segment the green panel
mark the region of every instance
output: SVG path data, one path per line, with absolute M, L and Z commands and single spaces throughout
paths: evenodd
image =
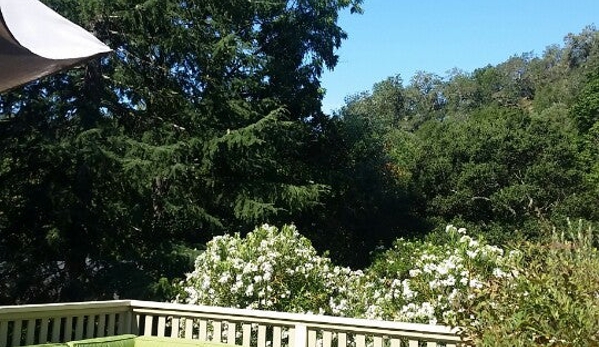
M 69 346 L 65 343 L 48 343 L 46 344 L 28 345 L 24 347 L 65 347 Z
M 184 347 L 234 347 L 234 346 L 222 343 L 218 343 L 195 340 L 177 338 L 159 337 L 142 336 L 135 339 L 135 347 L 165 347 L 169 346 Z
M 66 344 L 70 347 L 135 347 L 135 335 L 127 334 L 129 335 L 121 335 L 105 337 L 74 341 L 69 342 Z

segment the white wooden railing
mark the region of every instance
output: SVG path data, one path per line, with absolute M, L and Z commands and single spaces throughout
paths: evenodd
M 140 335 L 204 340 L 248 347 L 397 347 L 442 346 L 453 347 L 459 345 L 460 340 L 454 330 L 444 326 L 369 320 L 264 311 L 127 300 L 114 301 L 12 306 L 0 306 L 0 347 L 12 347 L 49 342 L 60 342 L 129 333 Z

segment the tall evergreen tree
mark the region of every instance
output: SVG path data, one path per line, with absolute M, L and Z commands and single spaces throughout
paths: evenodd
M 47 3 L 57 11 L 91 31 L 115 50 L 113 55 L 79 69 L 32 84 L 1 97 L 0 236 L 0 275 L 3 279 L 0 301 L 6 303 L 124 297 L 156 297 L 162 295 L 159 279 L 182 275 L 188 259 L 184 250 L 202 243 L 217 233 L 244 230 L 258 222 L 284 220 L 317 203 L 324 186 L 312 181 L 308 159 L 320 115 L 320 76 L 324 68 L 333 68 L 338 60 L 334 52 L 346 35 L 336 23 L 338 12 L 346 7 L 358 12 L 361 0 L 229 1 L 54 0 Z

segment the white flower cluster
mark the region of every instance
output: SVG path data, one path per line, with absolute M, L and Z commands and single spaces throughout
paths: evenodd
M 389 250 L 381 260 L 385 269 L 385 277 L 379 279 L 379 287 L 385 289 L 385 294 L 381 296 L 373 295 L 371 304 L 381 307 L 384 314 L 375 318 L 428 323 L 447 322 L 449 318 L 455 316 L 455 310 L 459 303 L 460 295 L 468 292 L 468 289 L 479 289 L 493 277 L 499 278 L 512 276 L 508 268 L 514 253 L 504 257 L 504 251 L 499 247 L 488 245 L 467 235 L 465 228 L 458 229 L 450 225 L 445 229 L 452 241 L 445 244 L 434 244 L 423 242 L 406 241 L 401 239 L 396 242 L 393 249 Z M 372 277 L 380 276 L 381 271 L 375 268 L 368 274 Z M 411 268 L 406 271 L 394 270 L 394 266 Z
M 354 272 L 348 268 L 333 266 L 329 258 L 319 256 L 308 239 L 300 235 L 294 226 L 285 226 L 280 229 L 264 224 L 243 238 L 238 235 L 217 236 L 207 244 L 207 249 L 196 260 L 194 270 L 182 284 L 184 293 L 176 300 L 187 303 L 294 312 L 309 312 L 322 314 L 345 315 L 350 308 L 344 295 L 356 280 L 364 276 L 360 271 Z
M 400 240 L 365 272 L 332 265 L 330 259 L 318 255 L 309 240 L 299 234 L 294 226 L 285 226 L 279 229 L 264 224 L 243 238 L 238 235 L 217 237 L 207 244 L 207 250 L 197 258 L 194 270 L 182 284 L 183 293 L 177 300 L 185 303 L 297 312 L 326 314 L 374 319 L 383 319 L 426 323 L 447 322 L 454 316 L 460 297 L 471 289 L 480 288 L 493 277 L 502 278 L 515 275 L 508 269 L 510 261 L 519 255 L 511 252 L 504 256 L 504 250 L 466 235 L 466 230 L 448 226 L 446 231 L 451 241 L 444 244 Z

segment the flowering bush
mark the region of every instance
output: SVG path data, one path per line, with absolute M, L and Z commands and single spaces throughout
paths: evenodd
M 504 254 L 503 249 L 486 244 L 483 240 L 477 240 L 467 235 L 465 229 L 459 229 L 451 225 L 446 228 L 446 241 L 442 244 L 434 244 L 430 242 L 397 240 L 392 248 L 381 255 L 370 268 L 367 274 L 371 281 L 378 281 L 377 290 L 364 299 L 366 305 L 377 308 L 375 318 L 426 323 L 435 323 L 439 321 L 448 324 L 454 323 L 462 293 L 466 293 L 471 289 L 481 288 L 484 283 L 496 278 L 512 277 L 515 273 L 509 271 L 510 265 L 519 255 L 515 252 Z
M 184 303 L 294 312 L 311 312 L 323 314 L 344 315 L 349 311 L 345 297 L 358 286 L 363 276 L 361 271 L 352 271 L 348 268 L 331 265 L 330 259 L 318 255 L 308 239 L 300 235 L 294 226 L 285 226 L 279 229 L 264 224 L 243 238 L 238 235 L 218 236 L 208 243 L 206 251 L 196 259 L 195 269 L 182 284 L 182 292 L 176 300 Z
M 438 246 L 428 242 L 398 240 L 392 249 L 384 253 L 365 273 L 347 268 L 332 265 L 330 259 L 318 255 L 308 240 L 299 234 L 294 226 L 284 226 L 281 230 L 265 224 L 243 238 L 238 235 L 217 237 L 208 243 L 206 251 L 196 259 L 195 269 L 182 284 L 183 292 L 177 300 L 188 303 L 295 312 L 310 312 L 343 316 L 431 323 L 441 321 L 448 324 L 455 315 L 455 299 L 468 288 L 478 288 L 491 278 L 499 278 L 512 276 L 506 271 L 508 262 L 501 249 L 476 240 L 466 235 L 465 230 L 449 226 L 446 230 L 449 242 Z

